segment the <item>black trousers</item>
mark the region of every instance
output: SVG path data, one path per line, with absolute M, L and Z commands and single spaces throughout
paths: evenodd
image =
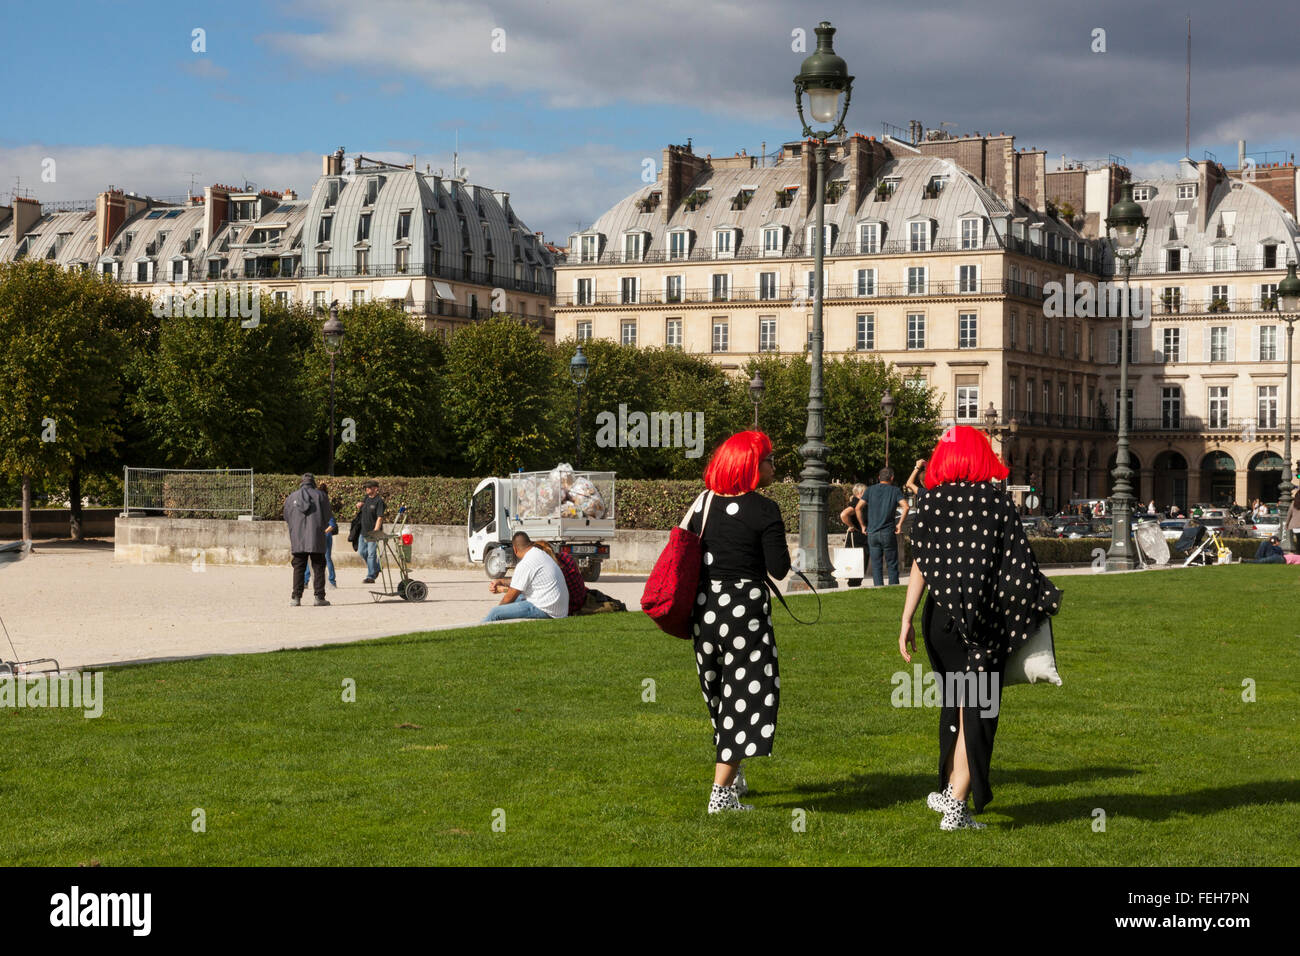
M 976 673 L 973 686 L 966 669 L 968 651 L 947 612 L 927 596 L 922 615 L 922 635 L 932 667 L 942 681 L 943 699 L 939 731 L 939 785 L 941 789 L 949 783 L 949 763 L 955 751 L 959 731 L 964 723 L 965 749 L 971 777 L 971 798 L 975 812 L 979 813 L 992 798 L 989 773 L 1001 702 L 1002 671 Z M 964 698 L 964 705 L 959 707 L 959 698 Z M 958 718 L 959 710 L 963 717 L 961 724 Z
M 325 552 L 292 552 L 293 583 L 292 598 L 301 598 L 305 588 L 304 579 L 307 562 L 310 558 L 312 569 L 312 581 L 315 598 L 325 599 L 326 573 Z

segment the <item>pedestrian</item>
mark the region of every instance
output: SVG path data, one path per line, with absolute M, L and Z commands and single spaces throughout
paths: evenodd
M 588 591 L 579 569 L 571 556 L 562 550 L 556 552 L 547 542 L 538 541 L 533 543 L 553 559 L 561 569 L 569 595 L 569 605 L 568 616 L 574 616 L 580 613 L 587 603 Z
M 518 530 L 512 537 L 512 546 L 517 562 L 509 583 L 502 579 L 492 581 L 489 588 L 494 593 L 504 593 L 501 602 L 492 608 L 483 619 L 484 623 L 501 620 L 563 618 L 569 615 L 569 596 L 566 582 L 559 566 L 546 552 L 535 546 L 528 534 Z
M 1041 573 L 1011 498 L 993 482 L 1009 473 L 980 429 L 957 425 L 937 445 L 926 476 L 927 493 L 919 503 L 913 531 L 913 560 L 898 641 L 899 653 L 909 664 L 916 646 L 912 617 L 928 586 L 928 595 L 922 617 L 922 634 L 933 670 L 944 678 L 940 722 L 939 792 L 930 793 L 926 805 L 941 814 L 941 830 L 982 829 L 985 825 L 973 819 L 966 801 L 969 795 L 978 814 L 992 798 L 988 770 L 1001 706 L 1001 678 L 1008 656 L 1034 634 L 1045 616 L 1058 612 L 1062 593 Z M 969 700 L 973 688 L 980 700 Z
M 1155 500 L 1151 499 L 1148 505 L 1147 510 L 1148 515 L 1153 516 L 1157 515 L 1157 509 Z
M 338 524 L 335 516 L 331 514 L 326 532 L 325 547 L 325 560 L 330 588 L 337 589 L 335 566 L 332 557 L 332 543 L 338 533 Z M 325 495 L 328 501 L 329 496 L 328 485 L 322 482 L 319 487 L 320 492 Z M 304 582 L 309 584 L 311 572 L 310 566 L 305 568 Z
M 738 800 L 748 789 L 741 763 L 746 757 L 771 756 L 780 698 L 780 681 L 767 584 L 768 575 L 779 581 L 790 572 L 791 562 L 779 505 L 757 491 L 775 481 L 775 468 L 771 440 L 759 430 L 733 434 L 714 452 L 703 474 L 706 491 L 695 500 L 686 529 L 700 536 L 704 554 L 700 582 L 691 623 L 698 677 L 713 729 L 715 760 L 713 784 L 708 805 L 708 813 L 753 809 Z
M 889 585 L 899 584 L 897 534 L 901 533 L 908 506 L 900 489 L 893 485 L 894 471 L 887 467 L 880 470 L 877 483 L 867 490 L 867 521 L 866 528 L 874 586 L 879 587 L 884 584 L 884 569 L 881 564 L 883 560 L 888 567 Z M 901 514 L 894 516 L 901 502 Z
M 1291 546 L 1294 553 L 1300 554 L 1300 495 L 1293 496 L 1285 520 L 1284 528 L 1291 530 Z
M 867 555 L 867 544 L 865 527 L 867 512 L 865 499 L 866 485 L 860 482 L 852 486 L 852 494 L 848 504 L 841 512 L 840 519 L 846 528 L 845 549 L 858 549 L 862 551 L 864 563 Z M 845 583 L 850 587 L 856 587 L 863 584 L 863 578 L 848 578 Z
M 317 575 L 314 588 L 315 606 L 329 606 L 325 596 L 326 573 L 325 569 L 326 531 L 333 517 L 328 497 L 317 487 L 313 475 L 308 473 L 301 476 L 300 487 L 286 498 L 282 514 L 288 526 L 292 559 L 293 577 L 291 606 L 300 606 L 306 581 L 304 571 L 309 559 Z
M 1284 553 L 1280 545 L 1278 535 L 1271 535 L 1267 540 L 1261 542 L 1253 559 L 1244 559 L 1243 563 L 1286 563 Z
M 366 481 L 364 485 L 365 497 L 361 503 L 359 514 L 360 520 L 358 546 L 359 553 L 366 562 L 367 575 L 363 583 L 374 583 L 381 570 L 379 555 L 379 542 L 368 536 L 382 530 L 385 511 L 385 503 L 379 492 L 380 487 L 378 481 L 372 479 Z
M 903 486 L 904 491 L 910 496 L 915 496 L 920 494 L 922 490 L 921 485 L 921 478 L 926 467 L 926 458 L 917 459 L 913 470 L 905 482 Z

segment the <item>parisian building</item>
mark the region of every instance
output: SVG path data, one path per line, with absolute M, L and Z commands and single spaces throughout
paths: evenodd
M 169 203 L 111 188 L 91 202 L 46 204 L 18 196 L 0 211 L 0 262 L 34 258 L 105 274 L 153 298 L 188 297 L 214 287 L 249 282 L 281 303 L 302 303 L 323 312 L 336 300 L 343 309 L 365 302 L 389 300 L 430 331 L 442 335 L 498 311 L 526 318 L 551 337 L 555 249 L 518 219 L 507 192 L 405 166 L 350 156 L 341 149 L 322 158 L 322 171 L 309 196 L 212 184 L 200 195 Z

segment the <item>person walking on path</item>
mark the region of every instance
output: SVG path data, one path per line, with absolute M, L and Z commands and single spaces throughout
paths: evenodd
M 927 493 L 920 499 L 913 529 L 913 559 L 898 641 L 900 656 L 910 664 L 915 647 L 913 616 L 924 591 L 929 590 L 921 622 L 924 641 L 934 671 L 942 676 L 943 693 L 939 732 L 939 791 L 929 794 L 927 805 L 941 815 L 941 830 L 983 829 L 985 825 L 973 819 L 966 801 L 971 796 L 976 814 L 992 799 L 989 770 L 1001 703 L 1002 676 L 1008 657 L 1035 633 L 1045 618 L 1058 612 L 1063 595 L 1040 570 L 1014 504 L 1004 489 L 992 482 L 1005 480 L 1009 470 L 994 453 L 986 434 L 969 426 L 955 426 L 939 440 L 926 477 Z
M 1300 495 L 1296 495 L 1292 499 L 1289 509 L 1285 517 L 1285 527 L 1291 531 L 1291 546 L 1294 553 L 1300 554 Z
M 382 530 L 385 511 L 385 503 L 379 492 L 379 482 L 373 479 L 365 482 L 364 487 L 366 496 L 361 505 L 360 515 L 361 519 L 358 549 L 366 563 L 367 575 L 363 583 L 374 583 L 380 572 L 381 568 L 378 551 L 379 543 L 367 536 Z
M 333 519 L 329 498 L 316 486 L 313 474 L 302 475 L 300 487 L 286 498 L 282 514 L 289 528 L 293 575 L 291 606 L 300 606 L 305 584 L 305 568 L 309 559 L 316 573 L 314 606 L 329 606 L 325 596 L 325 554 L 327 541 L 326 530 Z
M 867 509 L 867 524 L 866 529 L 874 586 L 879 587 L 884 583 L 882 560 L 888 565 L 889 585 L 899 585 L 897 534 L 901 533 L 908 506 L 901 491 L 893 484 L 894 474 L 892 468 L 881 468 L 877 483 L 866 491 Z M 901 515 L 894 517 L 901 501 L 902 505 Z
M 780 682 L 767 582 L 768 575 L 779 581 L 790 572 L 791 562 L 779 505 L 757 491 L 775 480 L 772 442 L 763 432 L 747 431 L 730 436 L 713 454 L 703 476 L 707 491 L 695 499 L 686 529 L 700 536 L 703 552 L 700 582 L 690 625 L 700 685 L 712 725 L 715 762 L 713 785 L 708 805 L 708 813 L 753 809 L 737 799 L 748 790 L 740 762 L 746 757 L 771 756 L 779 706 Z
M 867 508 L 865 499 L 866 485 L 860 482 L 852 486 L 852 493 L 847 506 L 841 512 L 840 519 L 846 528 L 845 549 L 861 549 L 865 561 L 867 554 L 866 526 Z M 850 587 L 857 587 L 863 583 L 863 578 L 848 578 L 845 583 Z
M 518 560 L 509 583 L 503 579 L 491 581 L 490 589 L 494 593 L 504 593 L 501 602 L 492 608 L 483 619 L 483 623 L 503 620 L 563 618 L 569 616 L 569 592 L 562 572 L 556 561 L 534 544 L 525 532 L 519 531 L 512 536 L 512 548 Z
M 326 530 L 325 549 L 325 558 L 328 580 L 330 588 L 337 589 L 336 573 L 332 555 L 332 543 L 338 533 L 338 524 L 335 516 L 331 513 L 328 526 Z M 329 496 L 328 485 L 322 482 L 319 486 L 319 490 L 326 496 L 327 500 Z M 304 578 L 305 583 L 310 583 L 311 568 L 309 564 L 305 569 Z

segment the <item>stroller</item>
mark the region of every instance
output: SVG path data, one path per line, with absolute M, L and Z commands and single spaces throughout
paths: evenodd
M 39 671 L 34 669 L 35 665 L 52 664 L 54 673 L 62 673 L 57 660 L 50 658 L 28 660 L 24 661 L 18 660 L 19 655 L 5 626 L 0 618 L 0 628 L 4 633 L 15 659 L 11 661 L 0 658 L 0 677 L 17 678 L 47 672 L 49 668 Z M 17 541 L 0 545 L 0 567 L 24 559 L 31 551 L 31 541 Z
M 1216 529 L 1208 527 L 1193 519 L 1187 524 L 1174 546 L 1175 553 L 1188 555 L 1182 566 L 1222 564 L 1229 564 L 1233 562 L 1232 554 L 1219 535 Z

